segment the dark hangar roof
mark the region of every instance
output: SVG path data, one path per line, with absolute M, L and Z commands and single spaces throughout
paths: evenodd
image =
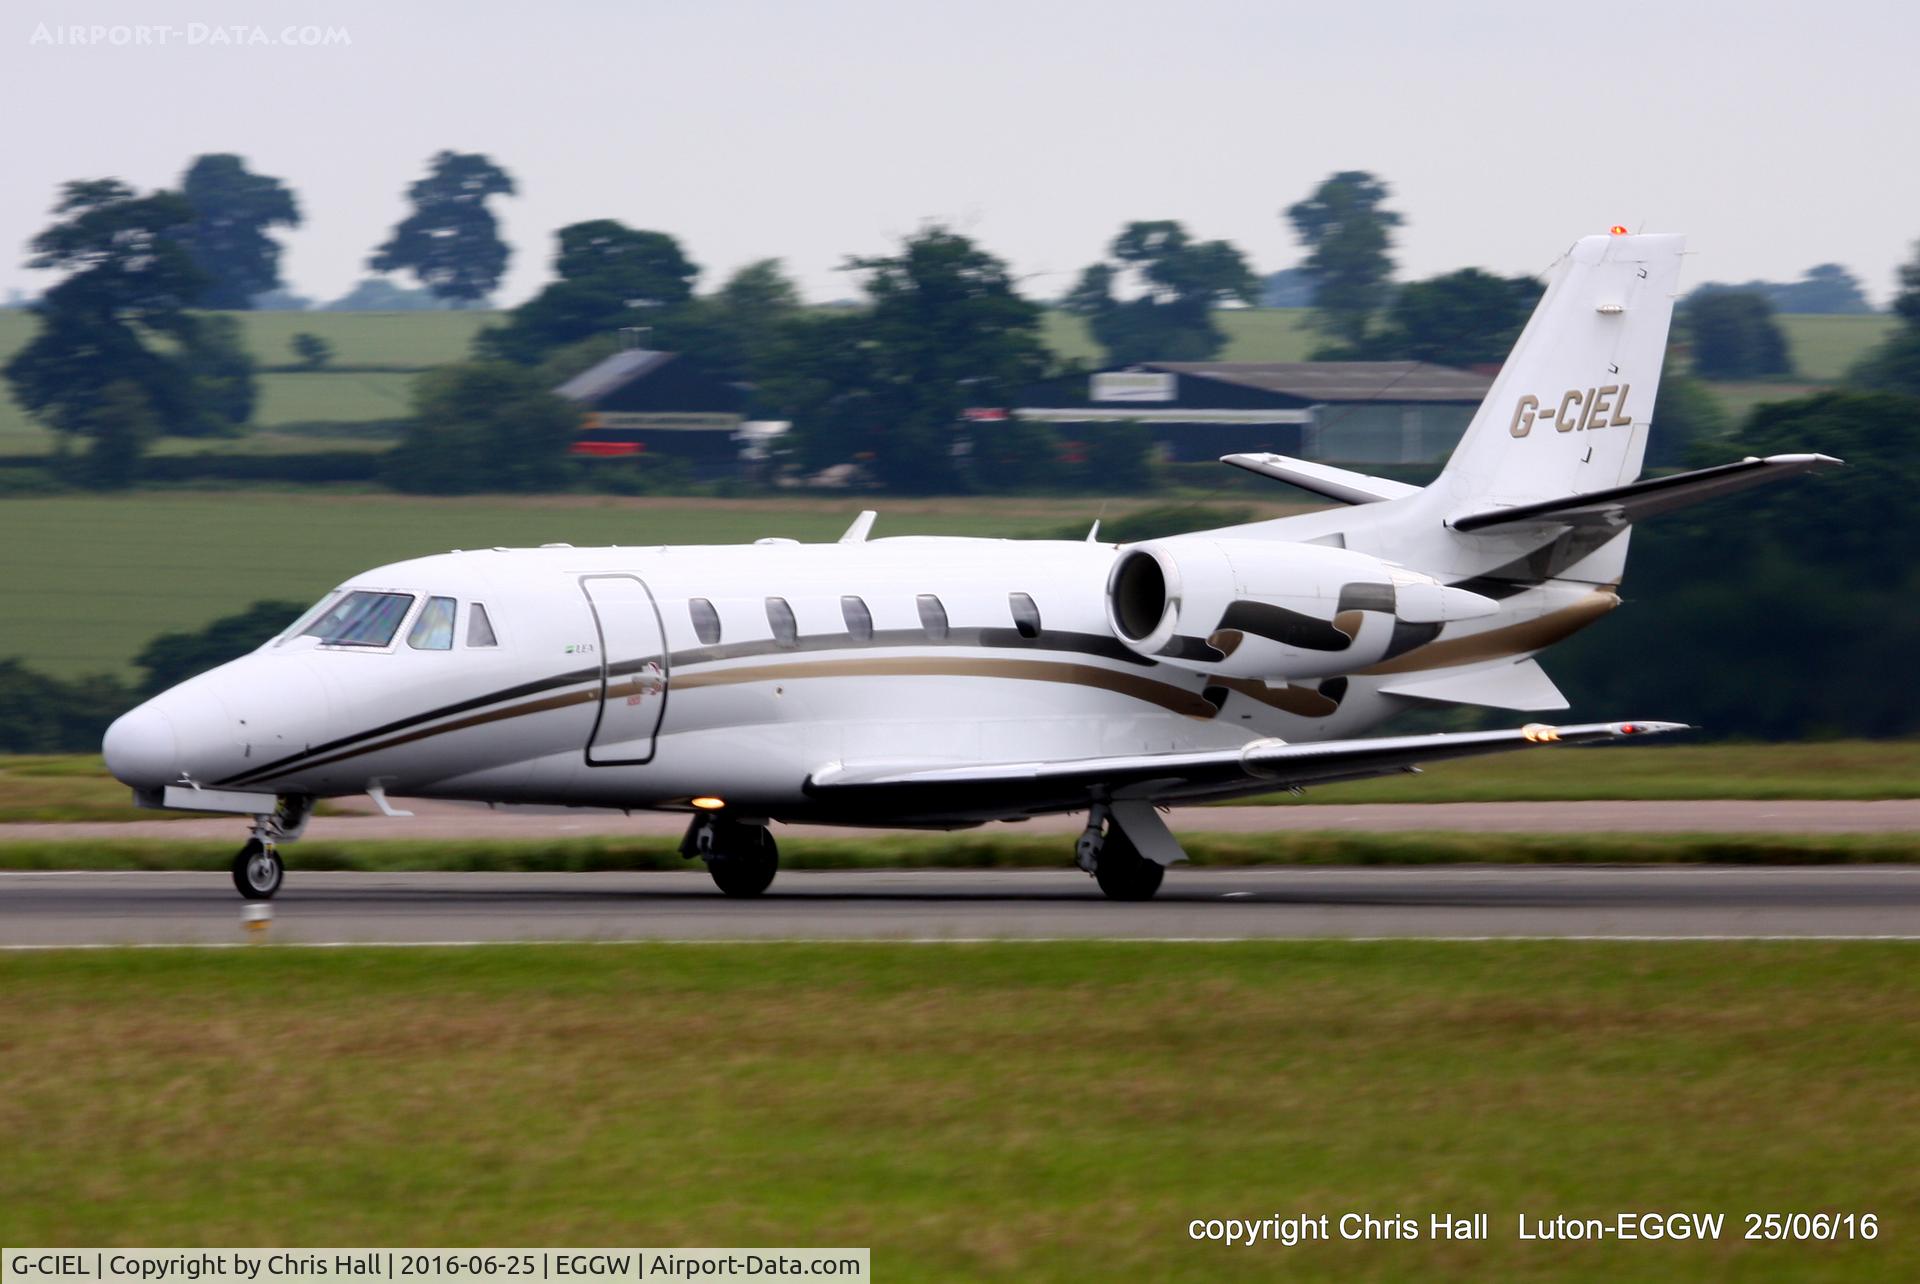
M 1281 363 L 1226 362 L 1143 362 L 1136 369 L 1167 372 L 1325 403 L 1382 400 L 1396 402 L 1480 402 L 1492 384 L 1490 377 L 1431 363 L 1412 361 L 1386 362 L 1315 362 Z
M 614 353 L 553 389 L 557 395 L 579 402 L 596 402 L 634 380 L 673 360 L 679 354 L 642 349 L 629 349 Z

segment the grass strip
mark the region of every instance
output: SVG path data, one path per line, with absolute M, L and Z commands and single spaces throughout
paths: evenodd
M 1912 945 L 1796 942 L 1690 944 L 1261 942 L 1240 944 L 724 945 L 321 951 L 113 951 L 0 957 L 1 1240 L 17 1244 L 868 1244 L 885 1279 L 1919 1278 L 1920 956 Z M 1226 1247 L 1189 1239 L 1190 1219 L 1346 1212 L 1418 1218 L 1419 1239 Z M 1604 1217 L 1639 1209 L 1722 1212 L 1731 1231 L 1715 1242 L 1523 1243 L 1517 1217 Z M 1741 1213 L 1872 1211 L 1879 1238 L 1820 1244 L 1743 1241 Z M 1428 1214 L 1491 1214 L 1490 1239 L 1464 1244 L 1427 1235 Z
M 1248 834 L 1195 833 L 1181 837 L 1193 865 L 1225 867 L 1273 865 L 1638 864 L 1805 865 L 1901 863 L 1920 858 L 1920 834 L 1482 834 L 1447 831 L 1369 832 L 1327 830 Z M 590 837 L 552 840 L 454 840 L 302 841 L 284 849 L 289 864 L 299 869 L 382 871 L 525 871 L 668 870 L 687 867 L 671 840 Z M 781 865 L 790 869 L 932 868 L 1056 868 L 1071 860 L 1071 843 L 1058 836 L 882 834 L 859 840 L 805 838 L 780 830 Z M 0 870 L 224 870 L 233 852 L 218 844 L 160 839 L 0 841 Z

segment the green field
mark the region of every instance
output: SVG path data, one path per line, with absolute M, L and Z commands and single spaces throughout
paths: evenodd
M 0 583 L 7 609 L 0 617 L 0 658 L 18 656 L 54 674 L 125 672 L 134 654 L 157 633 L 192 628 L 263 598 L 310 600 L 347 577 L 377 565 L 450 549 L 568 542 L 580 545 L 740 542 L 767 535 L 826 541 L 838 537 L 862 506 L 879 507 L 877 534 L 1031 535 L 1134 510 L 1147 502 L 1090 498 L 887 500 L 858 496 L 826 500 L 633 499 L 603 496 L 443 499 L 315 491 L 215 493 L 183 491 L 0 499 L 0 547 L 34 552 L 9 559 Z M 1253 506 L 1262 513 L 1297 511 L 1271 503 Z
M 1919 1275 L 1920 969 L 1910 943 L 1378 943 L 596 946 L 410 950 L 72 951 L 0 957 L 1 1239 L 14 1244 L 576 1244 L 869 1246 L 882 1279 L 1427 1279 L 1914 1278 Z M 1491 1214 L 1490 1240 L 1229 1246 L 1192 1241 L 1191 1219 L 1350 1212 Z M 1645 1210 L 1725 1213 L 1730 1229 L 1718 1242 L 1524 1244 L 1516 1219 Z M 1741 1214 L 1794 1211 L 1874 1213 L 1877 1239 L 1825 1244 L 1744 1242 Z
M 268 373 L 260 376 L 260 402 L 254 421 L 261 426 L 316 420 L 352 422 L 403 417 L 413 371 L 466 357 L 474 334 L 499 316 L 490 312 L 421 311 L 392 313 L 254 312 L 237 314 L 249 350 L 261 365 L 284 365 L 297 361 L 288 344 L 295 333 L 311 332 L 333 344 L 336 365 L 386 369 L 309 373 Z M 26 417 L 0 384 L 0 454 L 41 453 L 49 448 L 48 434 Z M 4 364 L 33 335 L 34 317 L 22 310 L 0 310 L 0 364 Z

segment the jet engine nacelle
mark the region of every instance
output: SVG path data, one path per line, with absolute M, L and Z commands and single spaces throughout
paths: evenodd
M 1109 623 L 1118 639 L 1138 654 L 1210 674 L 1277 681 L 1349 674 L 1432 639 L 1446 622 L 1490 615 L 1500 609 L 1494 601 L 1365 554 L 1327 546 L 1265 541 L 1180 537 L 1137 544 L 1122 552 L 1109 575 L 1107 599 Z

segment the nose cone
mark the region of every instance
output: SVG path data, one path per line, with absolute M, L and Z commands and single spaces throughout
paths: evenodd
M 103 752 L 107 768 L 116 779 L 129 786 L 154 788 L 177 780 L 179 775 L 179 746 L 172 723 L 155 702 L 149 701 L 117 719 L 108 729 L 103 740 Z

